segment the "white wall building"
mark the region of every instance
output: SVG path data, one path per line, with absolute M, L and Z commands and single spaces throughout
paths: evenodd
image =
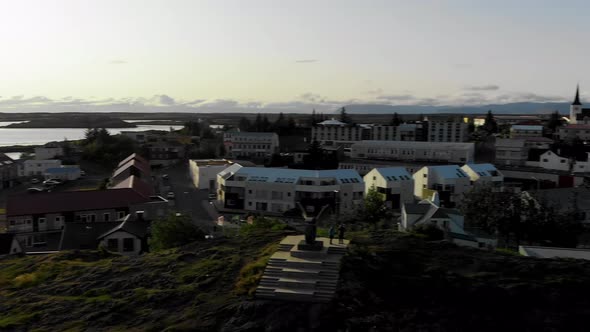
M 414 141 L 421 140 L 422 136 L 421 132 L 423 124 L 421 123 L 404 123 L 397 126 L 389 125 L 374 125 L 371 129 L 371 140 L 380 140 L 403 141 Z
M 191 178 L 196 189 L 208 189 L 213 192 L 216 190 L 217 186 L 216 182 L 217 178 L 217 174 L 233 164 L 231 161 L 224 159 L 202 159 L 198 160 L 189 160 L 189 170 Z
M 569 158 L 562 157 L 555 153 L 551 151 L 547 151 L 541 155 L 539 161 L 539 167 L 546 169 L 566 171 L 570 171 L 571 165 Z
M 62 164 L 61 160 L 26 160 L 21 164 L 21 168 L 19 170 L 19 176 L 43 176 L 48 168 L 59 168 Z
M 481 164 L 467 164 L 462 166 L 461 169 L 468 175 L 470 179 L 472 184 L 477 185 L 487 185 L 491 186 L 499 191 L 501 191 L 503 187 L 504 180 L 504 176 L 494 165 L 487 163 Z
M 465 142 L 468 138 L 468 124 L 466 118 L 459 116 L 428 116 L 428 132 L 427 139 L 431 142 Z
M 371 127 L 366 125 L 355 125 L 344 123 L 334 119 L 326 120 L 316 124 L 312 127 L 311 140 L 316 140 L 322 145 L 341 145 L 345 147 L 351 147 L 352 143 L 371 138 Z
M 495 144 L 496 154 L 495 163 L 498 165 L 503 165 L 522 166 L 527 163 L 529 151 L 532 149 L 548 149 L 553 142 L 551 139 L 543 137 L 527 137 L 529 138 L 506 139 L 497 138 Z
M 357 172 L 350 170 L 308 170 L 292 169 L 245 167 L 238 164 L 234 164 L 219 173 L 217 178 L 218 186 L 218 198 L 223 208 L 259 212 L 281 213 L 299 207 L 303 209 L 310 214 L 317 214 L 326 206 L 333 212 L 338 214 L 350 213 L 363 204 L 363 194 L 365 187 L 362 179 Z
M 590 141 L 590 124 L 585 124 L 577 123 L 575 124 L 571 124 L 557 128 L 557 135 L 559 139 L 564 140 L 572 140 L 577 138 L 583 141 Z
M 235 158 L 267 158 L 278 151 L 279 145 L 279 138 L 277 134 L 273 132 L 247 132 L 232 131 L 224 133 L 224 144 L 227 156 Z
M 452 206 L 457 203 L 462 199 L 462 195 L 471 189 L 471 180 L 467 174 L 457 165 L 444 165 L 440 166 L 430 166 L 424 167 L 413 175 L 414 181 L 414 195 L 422 199 L 432 197 L 433 191 L 437 192 L 441 202 L 445 206 Z
M 513 138 L 536 137 L 541 137 L 543 134 L 543 126 L 539 125 L 512 125 L 510 129 L 510 137 Z
M 365 184 L 365 193 L 367 193 L 373 186 L 377 192 L 383 195 L 384 202 L 387 207 L 393 209 L 400 209 L 404 203 L 412 203 L 414 200 L 414 181 L 411 174 L 404 167 L 390 167 L 386 168 L 375 168 L 363 177 Z
M 355 159 L 376 159 L 393 160 L 416 161 L 444 162 L 463 163 L 472 162 L 474 157 L 474 143 L 454 143 L 432 142 L 414 142 L 392 141 L 361 141 L 352 145 L 351 150 L 351 157 Z

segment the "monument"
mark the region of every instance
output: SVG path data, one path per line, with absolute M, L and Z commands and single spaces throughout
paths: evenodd
M 323 248 L 323 241 L 316 241 L 317 231 L 316 218 L 312 218 L 308 220 L 305 230 L 305 239 L 299 242 L 297 248 L 300 250 L 317 251 L 321 251 Z

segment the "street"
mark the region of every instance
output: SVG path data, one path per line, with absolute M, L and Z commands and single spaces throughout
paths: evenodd
M 155 170 L 151 173 L 156 177 L 157 185 L 161 188 L 170 187 L 170 191 L 174 192 L 175 199 L 170 199 L 172 211 L 179 212 L 183 214 L 191 216 L 194 223 L 206 231 L 210 230 L 215 224 L 217 217 L 217 212 L 209 202 L 208 197 L 209 192 L 206 190 L 197 190 L 194 186 L 190 177 L 188 167 L 188 163 L 183 163 L 159 170 Z M 168 192 L 167 190 L 160 193 L 162 197 L 166 198 Z M 169 179 L 162 179 L 162 174 L 168 174 Z

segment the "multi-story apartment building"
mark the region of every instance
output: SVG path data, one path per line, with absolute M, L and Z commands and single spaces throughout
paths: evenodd
M 300 208 L 312 215 L 317 215 L 323 209 L 327 207 L 335 213 L 350 213 L 363 204 L 363 194 L 365 187 L 362 178 L 354 170 L 311 170 L 268 168 L 243 167 L 237 163 L 218 173 L 218 198 L 223 208 L 235 209 L 256 212 L 262 212 L 283 213 L 291 209 Z
M 547 150 L 553 142 L 551 139 L 543 137 L 527 137 L 529 138 L 511 139 L 496 139 L 495 146 L 496 151 L 495 164 L 499 165 L 522 166 L 526 164 L 528 159 L 529 153 L 532 150 Z
M 543 125 L 512 125 L 510 129 L 510 137 L 513 138 L 541 137 L 543 134 Z
M 445 206 L 452 207 L 461 200 L 463 194 L 472 188 L 470 177 L 457 165 L 445 165 L 441 166 L 432 166 L 424 167 L 413 175 L 414 181 L 414 195 L 421 198 L 428 198 L 432 196 L 433 191 L 437 192 L 441 202 Z
M 273 132 L 249 132 L 232 131 L 224 133 L 224 144 L 227 156 L 234 158 L 248 158 L 257 159 L 268 158 L 273 154 L 278 152 L 279 144 L 279 138 L 277 134 Z
M 365 193 L 373 188 L 382 195 L 385 204 L 388 208 L 395 209 L 400 209 L 403 204 L 414 202 L 414 181 L 412 176 L 404 167 L 389 167 L 387 168 L 376 168 L 369 172 L 363 177 L 365 184 Z
M 431 142 L 414 142 L 392 141 L 363 141 L 352 144 L 351 151 L 351 157 L 355 159 L 379 159 L 392 160 L 415 161 L 443 162 L 462 163 L 472 162 L 474 157 L 474 143 L 453 143 Z
M 365 125 L 348 124 L 334 119 L 330 119 L 316 124 L 312 127 L 311 138 L 312 141 L 316 140 L 322 145 L 327 146 L 340 145 L 346 148 L 350 147 L 353 143 L 371 138 L 371 126 Z
M 428 116 L 428 141 L 433 142 L 465 142 L 468 138 L 468 124 L 465 118 L 458 116 Z
M 407 123 L 401 124 L 397 126 L 387 125 L 375 125 L 371 127 L 371 140 L 412 141 L 425 141 L 424 130 L 427 128 L 426 123 L 419 122 L 421 123 Z

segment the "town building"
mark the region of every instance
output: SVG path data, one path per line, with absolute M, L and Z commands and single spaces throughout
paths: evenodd
M 334 119 L 330 119 L 317 123 L 312 127 L 311 138 L 312 141 L 318 141 L 323 146 L 341 145 L 344 147 L 350 147 L 353 143 L 364 140 L 367 140 L 371 138 L 371 126 L 345 123 Z
M 474 143 L 456 143 L 434 142 L 376 141 L 361 141 L 352 145 L 351 150 L 351 157 L 354 159 L 370 159 L 393 160 L 407 161 L 430 162 L 461 163 L 465 163 L 472 162 L 474 158 Z
M 465 231 L 464 226 L 464 217 L 460 210 L 441 207 L 436 198 L 436 193 L 433 198 L 423 200 L 418 203 L 413 203 L 403 204 L 400 219 L 400 229 L 404 231 L 410 231 L 418 227 L 422 227 L 431 225 L 436 227 L 442 231 L 444 235 L 444 239 L 458 245 L 479 248 L 493 248 L 498 244 L 496 239 L 479 238 Z
M 590 124 L 590 109 L 584 108 L 580 101 L 579 94 L 579 86 L 577 86 L 576 91 L 575 98 L 570 107 L 570 111 L 569 124 Z
M 414 182 L 414 195 L 422 199 L 430 197 L 436 192 L 442 205 L 448 207 L 452 207 L 456 204 L 461 201 L 463 194 L 469 191 L 472 187 L 470 178 L 458 165 L 442 165 L 440 166 L 429 166 L 425 167 L 413 174 Z
M 585 142 L 590 141 L 590 124 L 580 123 L 570 124 L 560 127 L 557 128 L 557 137 L 555 138 L 566 141 L 571 141 L 577 139 L 579 139 Z
M 4 153 L 0 153 L 0 190 L 13 187 L 16 183 L 18 177 L 19 169 L 18 164 Z
M 400 141 L 424 141 L 425 137 L 423 130 L 427 127 L 425 123 L 420 122 L 418 123 L 404 123 L 397 126 L 389 125 L 375 125 L 371 127 L 371 140 Z
M 331 212 L 338 214 L 350 213 L 363 204 L 363 194 L 365 187 L 362 179 L 357 172 L 350 170 L 312 170 L 268 168 L 243 167 L 237 163 L 218 173 L 218 197 L 222 208 L 258 212 L 267 212 L 280 214 L 293 209 L 300 209 L 311 215 L 318 215 L 324 208 L 329 208 Z
M 19 176 L 27 177 L 36 176 L 44 176 L 48 168 L 58 168 L 62 166 L 61 160 L 49 159 L 51 160 L 39 160 L 33 159 L 35 160 L 25 160 L 21 165 L 19 171 Z
M 412 176 L 404 167 L 390 167 L 386 168 L 376 168 L 367 173 L 363 178 L 365 185 L 365 193 L 374 188 L 377 192 L 381 194 L 384 201 L 385 206 L 391 209 L 400 209 L 403 204 L 408 203 L 413 203 L 414 199 L 414 181 Z
M 114 171 L 112 175 L 110 180 L 111 186 L 115 186 L 121 182 L 127 179 L 131 176 L 137 177 L 147 182 L 151 181 L 151 174 L 150 165 L 148 161 L 141 156 L 134 153 L 123 160 L 119 163 L 117 167 Z
M 34 159 L 39 160 L 44 160 L 53 159 L 58 157 L 62 157 L 64 154 L 64 150 L 62 146 L 57 142 L 50 142 L 41 147 L 36 147 L 34 150 L 35 156 L 34 154 Z
M 179 133 L 157 130 L 148 130 L 146 131 L 122 131 L 121 134 L 130 138 L 139 143 L 145 152 L 150 166 L 163 167 L 171 165 L 176 163 L 183 159 L 191 148 L 199 142 L 199 137 L 177 134 Z
M 503 186 L 504 182 L 504 177 L 502 173 L 492 164 L 486 163 L 480 164 L 464 164 L 461 168 L 469 177 L 473 185 L 485 185 L 490 186 L 497 191 L 502 191 Z
M 189 172 L 194 186 L 198 189 L 207 189 L 211 192 L 215 192 L 217 187 L 217 174 L 237 162 L 235 161 L 224 159 L 191 159 L 189 162 Z M 256 166 L 252 162 L 246 161 L 239 161 L 240 165 L 248 167 L 252 167 Z
M 224 133 L 224 144 L 227 157 L 235 158 L 258 159 L 270 158 L 274 153 L 278 153 L 279 143 L 279 138 L 277 134 L 273 132 L 250 132 L 231 131 Z
M 109 230 L 98 236 L 99 246 L 113 252 L 117 252 L 126 255 L 136 255 L 148 251 L 147 236 L 150 223 L 142 219 L 138 220 L 134 220 L 131 215 L 127 215 L 117 226 Z
M 510 137 L 513 138 L 539 137 L 543 137 L 543 125 L 512 125 L 510 129 Z
M 509 139 L 505 139 L 497 138 L 495 144 L 496 153 L 495 162 L 496 165 L 524 166 L 529 158 L 529 154 L 537 150 L 542 150 L 541 153 L 549 149 L 551 144 L 553 143 L 553 140 L 543 137 L 527 137 L 529 138 Z
M 340 162 L 338 168 L 341 169 L 349 169 L 357 171 L 361 176 L 365 175 L 375 168 L 400 167 L 405 168 L 408 173 L 412 174 L 416 172 L 425 166 L 434 166 L 443 164 L 447 163 L 423 162 L 410 162 L 406 161 L 384 160 L 355 159 L 354 159 L 351 159 Z
M 463 118 L 462 116 L 429 116 L 427 120 L 428 122 L 428 135 L 427 137 L 429 142 L 466 142 L 468 139 L 468 123 L 467 118 Z

